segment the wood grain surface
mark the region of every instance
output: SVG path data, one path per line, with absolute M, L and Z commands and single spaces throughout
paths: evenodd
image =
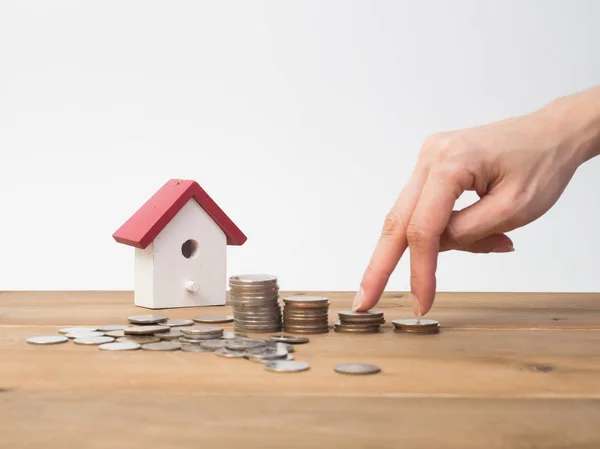
M 439 293 L 429 317 L 439 320 L 442 327 L 439 335 L 394 334 L 391 320 L 412 317 L 409 295 L 402 292 L 386 293 L 377 307 L 385 312 L 387 322 L 379 335 L 326 334 L 309 336 L 310 344 L 296 346 L 296 359 L 311 363 L 309 372 L 286 374 L 266 372 L 261 365 L 238 359 L 222 359 L 211 353 L 159 352 L 141 351 L 113 353 L 71 343 L 51 346 L 31 346 L 24 340 L 33 335 L 55 335 L 61 326 L 126 324 L 126 316 L 149 312 L 134 306 L 132 292 L 1 292 L 0 301 L 0 448 L 206 448 L 331 448 L 600 448 L 600 294 L 546 293 Z M 383 372 L 372 376 L 348 376 L 333 372 L 334 365 L 346 362 L 378 363 Z M 350 308 L 353 294 L 341 292 L 282 292 L 282 296 L 294 294 L 322 294 L 331 298 L 330 324 L 337 320 L 337 311 Z M 165 310 L 161 312 L 173 318 L 230 313 L 230 306 Z

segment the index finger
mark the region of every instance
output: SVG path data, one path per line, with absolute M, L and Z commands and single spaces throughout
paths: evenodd
M 433 304 L 436 288 L 436 280 L 435 276 L 441 236 L 448 224 L 456 201 L 464 191 L 468 189 L 473 182 L 473 178 L 468 170 L 458 167 L 444 167 L 431 169 L 406 230 L 410 254 L 411 284 L 411 291 L 418 305 L 418 313 L 422 315 L 428 312 Z

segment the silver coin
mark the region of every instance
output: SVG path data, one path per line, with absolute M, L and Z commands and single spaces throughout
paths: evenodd
M 234 340 L 228 340 L 225 347 L 228 349 L 238 351 L 244 351 L 248 349 L 266 346 L 267 345 L 266 341 L 262 340 L 254 339 L 238 339 Z
M 281 348 L 288 352 L 288 353 L 295 352 L 295 348 L 292 344 L 280 342 L 270 341 L 268 341 L 268 346 L 273 346 L 277 348 Z
M 141 345 L 137 343 L 115 342 L 110 343 L 105 343 L 98 346 L 100 350 L 115 351 L 124 351 L 137 350 L 141 348 Z
M 220 338 L 225 340 L 229 340 L 234 339 L 241 337 L 247 337 L 247 335 L 228 331 L 229 332 L 224 332 L 222 336 Z
M 221 336 L 217 334 L 211 334 L 207 335 L 183 335 L 180 337 L 180 341 L 183 337 L 183 339 L 195 342 L 195 343 L 200 344 L 201 341 L 212 340 L 221 338 Z
M 153 335 L 163 340 L 168 341 L 175 340 L 179 339 L 183 335 L 179 328 L 173 328 L 168 332 L 158 333 Z
M 202 348 L 200 345 L 190 344 L 183 344 L 181 347 L 181 351 L 188 352 L 201 352 L 212 353 L 213 351 Z
M 287 357 L 288 353 L 284 348 L 277 347 L 271 346 L 266 346 L 264 347 L 252 348 L 245 350 L 246 356 L 259 358 L 271 360 L 279 359 L 283 359 Z
M 161 341 L 160 338 L 150 335 L 152 336 L 128 336 L 117 338 L 116 342 L 129 343 L 138 343 L 136 344 L 152 343 Z
M 189 319 L 168 319 L 167 321 L 160 323 L 160 324 L 172 327 L 192 326 L 194 323 L 194 321 Z
M 274 335 L 269 337 L 270 340 L 278 342 L 293 344 L 304 344 L 309 342 L 309 338 L 305 337 L 289 335 Z
M 373 309 L 365 312 L 359 312 L 348 310 L 338 312 L 340 319 L 344 317 L 370 319 L 368 318 L 384 317 L 384 312 L 380 310 Z
M 82 337 L 94 337 L 103 336 L 106 334 L 103 332 L 95 331 L 93 332 L 84 332 L 70 333 L 64 334 L 66 338 L 72 339 Z
M 144 326 L 129 327 L 124 330 L 125 335 L 150 335 L 163 332 L 167 332 L 171 329 L 167 326 L 159 325 L 148 325 Z
M 325 304 L 329 302 L 328 297 L 318 296 L 312 296 L 298 295 L 296 296 L 291 296 L 283 298 L 283 301 L 287 303 L 312 303 Z
M 371 374 L 375 374 L 380 372 L 382 370 L 377 366 L 372 364 L 358 363 L 348 363 L 344 364 L 341 364 L 334 367 L 334 370 L 339 373 L 348 374 L 364 375 Z
M 241 351 L 231 350 L 227 348 L 220 348 L 213 352 L 217 355 L 217 356 L 229 358 L 244 358 L 245 356 L 244 351 Z
M 116 330 L 112 331 L 109 331 L 105 332 L 105 335 L 108 336 L 115 338 L 117 338 L 124 337 L 125 335 L 124 330 Z M 128 327 L 130 326 L 125 326 Z
M 104 332 L 115 331 L 122 330 L 128 327 L 131 327 L 128 325 L 104 325 L 106 326 L 102 326 L 98 327 L 98 330 Z
M 198 346 L 204 341 L 215 339 L 215 337 L 205 338 L 197 338 L 191 339 L 183 336 L 179 338 L 179 341 L 186 344 L 191 344 L 198 345 Z
M 213 324 L 222 323 L 227 323 L 232 322 L 234 321 L 234 317 L 229 315 L 221 316 L 216 315 L 214 316 L 197 316 L 193 318 L 193 321 L 199 323 L 215 323 Z
M 98 328 L 92 327 L 68 327 L 70 328 L 65 328 L 59 329 L 59 333 L 63 334 L 79 332 L 93 332 L 98 330 Z
M 293 372 L 299 372 L 308 370 L 310 367 L 308 363 L 300 361 L 277 360 L 273 360 L 268 362 L 264 366 L 265 370 L 275 372 L 286 372 L 284 373 Z
M 201 342 L 200 345 L 201 346 L 206 349 L 211 350 L 216 350 L 221 348 L 226 347 L 226 346 L 228 342 L 227 340 L 222 340 L 219 339 L 215 340 L 206 340 Z
M 248 360 L 255 363 L 261 363 L 263 364 L 271 361 L 272 360 L 253 356 L 246 356 L 247 360 Z M 291 361 L 296 359 L 295 358 L 293 354 L 288 353 L 287 357 L 280 360 L 287 360 Z
M 158 324 L 166 321 L 169 319 L 166 316 L 157 314 L 144 314 L 142 315 L 138 315 L 130 316 L 127 318 L 129 322 L 136 324 Z
M 68 338 L 63 336 L 35 336 L 27 339 L 27 343 L 31 344 L 40 345 L 48 345 L 64 343 L 68 341 Z
M 219 335 L 223 333 L 223 328 L 219 327 L 212 326 L 208 326 L 194 325 L 196 326 L 186 327 L 181 329 L 182 333 L 187 336 L 188 335 L 210 335 L 219 334 Z
M 114 342 L 116 340 L 112 337 L 104 336 L 100 336 L 96 337 L 79 337 L 74 339 L 73 341 L 75 344 L 88 345 L 100 345 L 106 343 Z
M 170 351 L 179 350 L 183 345 L 180 343 L 168 341 L 162 341 L 160 342 L 150 343 L 146 343 L 141 345 L 142 350 L 161 351 Z
M 237 275 L 229 277 L 229 283 L 236 285 L 244 285 L 249 284 L 254 285 L 261 284 L 265 284 L 269 285 L 277 282 L 277 277 L 272 275 L 266 274 L 245 274 L 243 275 Z

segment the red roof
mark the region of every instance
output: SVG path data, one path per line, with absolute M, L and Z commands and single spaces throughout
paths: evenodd
M 113 234 L 113 238 L 120 243 L 143 249 L 147 247 L 192 197 L 198 203 L 225 233 L 228 245 L 240 246 L 248 239 L 244 234 L 201 187 L 196 181 L 171 179 L 160 189 L 128 220 Z

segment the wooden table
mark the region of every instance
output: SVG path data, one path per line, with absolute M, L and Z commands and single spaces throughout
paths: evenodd
M 391 320 L 411 316 L 408 295 L 388 292 L 377 306 L 385 311 L 387 323 L 379 335 L 353 335 L 333 333 L 310 336 L 310 344 L 297 346 L 296 358 L 311 363 L 310 371 L 287 374 L 266 372 L 261 365 L 238 359 L 222 359 L 211 353 L 159 352 L 141 351 L 113 353 L 71 343 L 52 346 L 27 345 L 28 336 L 55 334 L 61 326 L 125 324 L 127 315 L 147 312 L 133 306 L 132 292 L 0 292 L 0 447 L 5 449 L 188 448 L 379 448 L 553 448 L 600 448 L 600 294 L 440 294 L 429 317 L 439 320 L 443 330 L 437 335 L 393 334 Z M 378 363 L 383 373 L 370 376 L 348 376 L 333 372 L 333 365 L 345 362 Z M 331 298 L 330 322 L 337 320 L 337 311 L 351 307 L 352 294 L 321 292 Z M 190 317 L 202 313 L 227 313 L 230 307 L 166 310 L 168 317 Z

